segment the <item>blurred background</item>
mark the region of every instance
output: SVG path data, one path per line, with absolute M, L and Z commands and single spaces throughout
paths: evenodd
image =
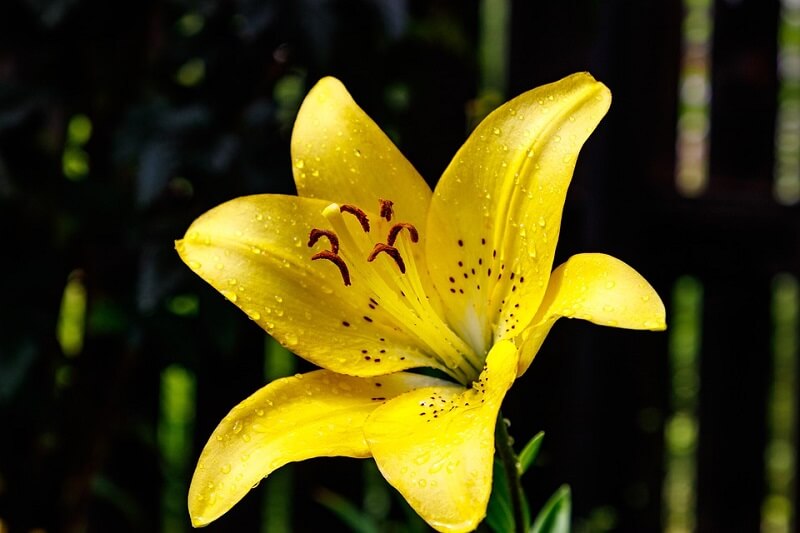
M 796 462 L 800 161 L 800 3 L 796 0 L 547 1 L 476 0 L 3 0 L 0 4 L 0 285 L 0 532 L 189 531 L 185 494 L 198 454 L 214 427 L 230 408 L 270 379 L 310 368 L 280 347 L 180 262 L 172 246 L 196 216 L 225 200 L 248 193 L 293 192 L 288 139 L 303 94 L 323 75 L 336 75 L 432 185 L 478 119 L 507 98 L 576 71 L 589 70 L 612 89 L 615 103 L 581 154 L 567 204 L 556 263 L 579 251 L 603 251 L 627 261 L 651 281 L 666 302 L 670 330 L 660 334 L 616 330 L 560 320 L 527 375 L 512 389 L 503 410 L 520 445 L 542 429 L 546 434 L 540 458 L 523 483 L 536 508 L 562 483 L 571 484 L 576 532 L 796 531 Z M 284 467 L 261 484 L 209 531 L 427 531 L 377 473 L 371 460 L 319 459 Z

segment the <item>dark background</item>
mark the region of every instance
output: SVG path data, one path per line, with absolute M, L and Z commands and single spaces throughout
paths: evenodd
M 0 5 L 0 389 L 0 531 L 182 531 L 189 524 L 167 520 L 185 512 L 168 499 L 168 483 L 186 488 L 200 448 L 227 410 L 264 383 L 265 334 L 181 264 L 172 246 L 196 216 L 227 199 L 249 193 L 293 192 L 288 141 L 301 98 L 322 75 L 336 75 L 432 185 L 465 138 L 481 105 L 480 14 L 478 1 L 285 0 L 4 0 Z M 506 97 L 585 69 L 612 88 L 612 109 L 582 152 L 568 197 L 557 263 L 580 251 L 602 251 L 626 260 L 654 284 L 669 309 L 674 282 L 687 273 L 703 282 L 704 303 L 697 471 L 698 523 L 700 531 L 756 531 L 764 488 L 765 409 L 770 373 L 770 283 L 776 272 L 798 273 L 798 211 L 772 200 L 779 7 L 777 0 L 717 1 L 713 43 L 709 189 L 697 199 L 681 197 L 674 185 L 683 9 L 678 0 L 544 2 L 519 0 L 511 3 Z M 561 320 L 526 376 L 513 387 L 504 409 L 519 443 L 545 429 L 543 455 L 524 483 L 535 508 L 563 482 L 572 485 L 575 523 L 584 531 L 657 531 L 661 528 L 665 445 L 663 425 L 670 411 L 668 334 L 628 332 Z M 287 528 L 297 531 L 348 530 L 319 500 L 323 487 L 361 506 L 363 491 L 375 483 L 361 460 L 318 459 L 289 467 Z M 195 417 L 183 468 L 167 465 L 158 441 L 163 370 L 177 364 L 196 380 Z M 67 280 L 85 286 L 87 304 L 83 344 L 78 353 L 66 354 L 56 334 Z M 255 531 L 262 527 L 267 489 L 260 487 L 208 530 Z M 69 126 L 78 114 L 92 122 L 89 140 L 70 137 Z M 390 518 L 403 522 L 402 504 L 393 497 Z

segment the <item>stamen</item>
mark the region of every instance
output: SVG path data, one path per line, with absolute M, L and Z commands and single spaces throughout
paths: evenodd
M 387 242 L 390 246 L 394 246 L 395 242 L 400 231 L 404 228 L 408 230 L 412 243 L 417 243 L 419 238 L 418 231 L 413 225 L 409 223 L 402 222 L 396 224 L 390 228 L 387 240 Z
M 383 252 L 390 256 L 397 264 L 402 274 L 406 273 L 406 270 L 404 262 L 397 248 L 383 243 L 377 243 L 367 258 L 368 262 L 373 262 L 377 255 Z
M 344 213 L 346 212 L 351 214 L 355 216 L 358 220 L 361 225 L 364 232 L 368 233 L 370 230 L 370 226 L 368 218 L 365 212 L 359 208 L 353 205 L 347 204 L 340 206 L 340 212 Z
M 391 221 L 393 214 L 393 202 L 390 200 L 379 199 L 380 205 L 381 205 L 380 210 L 380 216 L 387 221 Z
M 308 247 L 312 247 L 323 236 L 329 240 L 331 246 L 330 250 L 334 255 L 338 254 L 339 246 L 339 240 L 335 233 L 331 231 L 314 228 L 310 231 L 309 238 Z
M 345 287 L 351 285 L 349 271 L 343 259 L 331 251 L 326 250 L 318 253 L 311 257 L 311 260 L 325 259 L 330 261 L 338 267 L 342 276 Z

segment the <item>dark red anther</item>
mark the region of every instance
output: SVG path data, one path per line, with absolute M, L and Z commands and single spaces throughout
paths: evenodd
M 370 230 L 370 226 L 368 218 L 365 212 L 359 208 L 350 204 L 340 205 L 340 212 L 344 213 L 346 212 L 351 214 L 355 216 L 358 220 L 361 225 L 363 230 L 368 233 Z
M 394 246 L 399 233 L 403 229 L 407 229 L 409 233 L 412 242 L 417 243 L 419 238 L 417 229 L 413 225 L 409 223 L 402 222 L 396 224 L 390 228 L 387 240 L 387 242 L 390 246 Z
M 397 248 L 383 243 L 377 243 L 367 258 L 368 262 L 373 262 L 379 253 L 385 253 L 391 257 L 397 264 L 402 274 L 406 271 L 404 262 Z
M 342 276 L 345 286 L 351 285 L 349 271 L 343 259 L 331 251 L 326 250 L 318 253 L 312 256 L 311 260 L 325 259 L 330 261 L 338 267 Z
M 309 238 L 308 247 L 312 247 L 323 236 L 329 240 L 330 244 L 330 251 L 334 254 L 338 254 L 339 246 L 339 240 L 335 233 L 331 231 L 314 228 L 310 231 Z
M 387 221 L 391 221 L 393 214 L 393 203 L 391 200 L 379 199 L 380 205 L 380 216 Z

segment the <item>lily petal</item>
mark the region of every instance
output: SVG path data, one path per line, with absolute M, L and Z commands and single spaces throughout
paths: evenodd
M 498 108 L 479 125 L 453 159 L 436 187 L 430 209 L 427 247 L 429 264 L 433 280 L 445 301 L 448 319 L 465 338 L 471 339 L 475 350 L 491 345 L 493 340 L 513 337 L 532 319 L 544 294 L 551 269 L 565 197 L 580 148 L 608 109 L 611 97 L 607 88 L 586 73 L 579 73 L 527 92 Z
M 355 102 L 340 81 L 330 76 L 319 81 L 308 94 L 299 111 L 292 135 L 291 148 L 295 181 L 299 195 L 323 199 L 340 204 L 353 204 L 365 210 L 377 210 L 379 199 L 393 201 L 397 219 L 413 224 L 423 232 L 431 193 L 428 185 L 392 142 Z
M 337 266 L 327 261 L 311 261 L 314 253 L 331 245 L 323 238 L 310 249 L 307 245 L 311 228 L 331 229 L 330 222 L 321 214 L 328 204 L 321 200 L 291 196 L 271 195 L 254 195 L 231 200 L 205 213 L 192 224 L 183 240 L 177 242 L 176 247 L 181 257 L 193 271 L 213 286 L 282 344 L 295 353 L 321 367 L 348 375 L 373 376 L 421 366 L 430 366 L 448 371 L 413 334 L 414 324 L 402 324 L 374 299 L 363 279 L 356 279 L 347 287 Z M 367 265 L 365 257 L 356 259 Z
M 561 317 L 584 319 L 599 325 L 641 330 L 662 330 L 666 328 L 664 304 L 652 286 L 635 270 L 620 260 L 608 255 L 595 253 L 573 255 L 567 262 L 559 266 L 553 273 L 540 309 L 532 324 L 523 334 L 524 341 L 520 350 L 520 376 L 527 369 L 555 321 Z
M 235 407 L 216 428 L 202 452 L 189 489 L 188 503 L 192 524 L 196 527 L 206 525 L 226 512 L 264 477 L 289 462 L 324 456 L 368 457 L 370 453 L 364 438 L 362 428 L 369 414 L 388 399 L 417 388 L 444 384 L 439 380 L 415 374 L 401 373 L 375 378 L 358 378 L 339 375 L 324 369 L 306 374 L 277 380 L 267 385 Z
M 510 341 L 500 341 L 489 353 L 484 371 L 470 389 L 454 386 L 418 389 L 398 397 L 375 410 L 365 424 L 365 434 L 371 451 L 382 474 L 404 497 L 419 515 L 438 531 L 456 532 L 473 530 L 485 515 L 492 482 L 492 463 L 494 452 L 494 430 L 501 402 L 516 376 L 517 354 L 515 346 Z

